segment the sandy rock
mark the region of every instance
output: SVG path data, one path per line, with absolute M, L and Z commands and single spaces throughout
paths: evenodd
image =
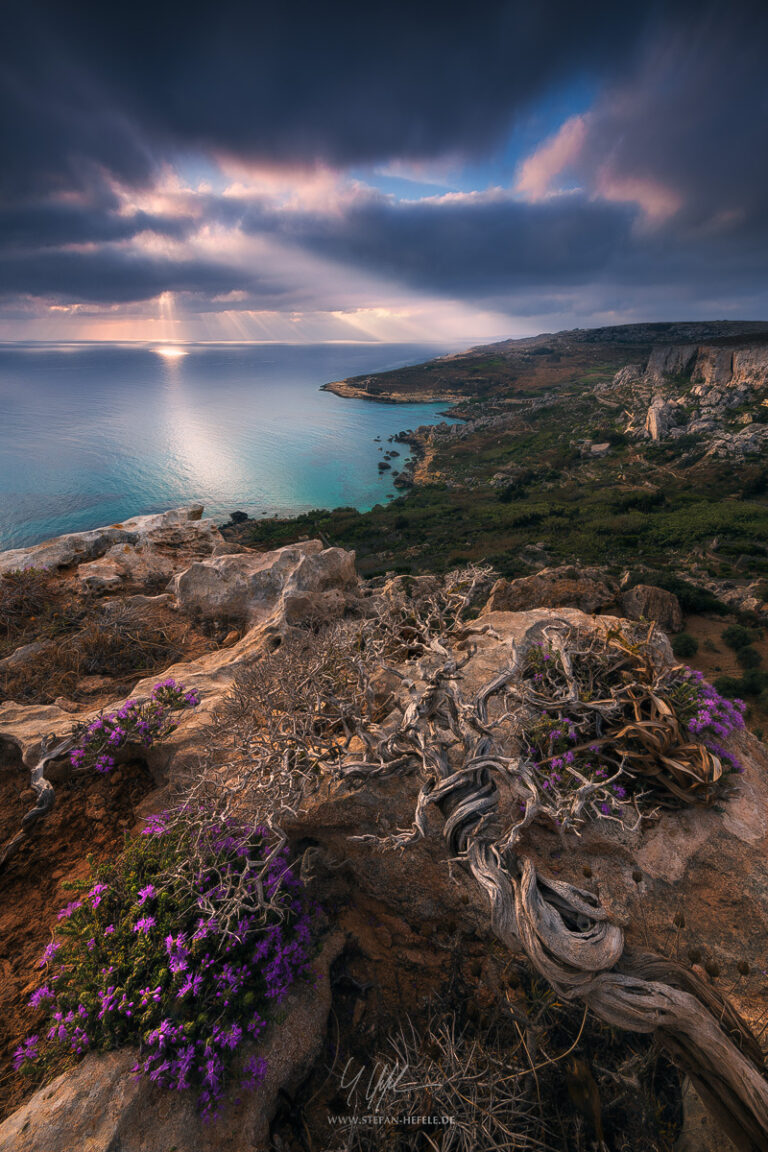
M 78 581 L 84 590 L 96 593 L 115 591 L 126 584 L 166 583 L 174 573 L 197 557 L 214 554 L 219 547 L 227 548 L 214 521 L 201 519 L 196 513 L 201 510 L 196 505 L 193 517 L 181 518 L 174 513 L 167 513 L 160 517 L 143 517 L 135 540 L 111 545 L 101 557 L 78 566 Z
M 197 1116 L 190 1094 L 170 1092 L 130 1075 L 137 1056 L 133 1049 L 89 1056 L 73 1071 L 64 1073 L 36 1094 L 0 1126 L 0 1152 L 161 1152 L 265 1152 L 269 1145 L 269 1123 L 276 1110 L 280 1091 L 292 1093 L 305 1076 L 322 1047 L 331 1000 L 329 970 L 344 941 L 338 932 L 327 940 L 314 966 L 320 977 L 317 986 L 303 985 L 294 990 L 285 1001 L 286 1019 L 274 1027 L 258 1051 L 268 1062 L 266 1081 L 237 1105 L 226 1107 L 216 1122 L 203 1124 Z
M 639 584 L 622 594 L 622 606 L 625 616 L 635 620 L 643 619 L 654 620 L 664 631 L 675 633 L 683 629 L 683 614 L 677 597 L 669 591 L 653 586 Z
M 87 532 L 66 534 L 27 548 L 16 549 L 0 553 L 0 573 L 25 568 L 54 569 L 63 568 L 93 560 L 101 556 L 115 544 L 134 544 L 158 531 L 164 531 L 172 527 L 200 521 L 203 509 L 202 505 L 193 505 L 154 515 L 137 517 L 105 527 L 97 528 Z
M 533 608 L 571 606 L 592 613 L 615 603 L 616 591 L 601 570 L 558 567 L 544 569 L 536 574 L 509 581 L 502 578 L 494 584 L 483 612 L 508 611 L 512 612 L 525 611 Z
M 353 553 L 336 548 L 324 549 L 320 541 L 308 541 L 265 553 L 252 552 L 221 556 L 195 563 L 174 578 L 171 585 L 182 611 L 214 619 L 242 619 L 252 625 L 267 618 L 279 604 L 286 618 L 295 623 L 314 615 L 324 618 L 339 614 L 340 598 L 358 587 Z

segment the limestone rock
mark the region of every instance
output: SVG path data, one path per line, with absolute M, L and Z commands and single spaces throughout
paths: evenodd
M 622 599 L 622 608 L 627 617 L 637 620 L 641 619 L 654 620 L 664 631 L 673 633 L 681 631 L 683 627 L 683 615 L 678 599 L 673 593 L 655 586 L 639 584 L 624 593 Z
M 84 532 L 66 534 L 27 548 L 16 549 L 0 553 L 0 573 L 26 568 L 49 569 L 59 569 L 93 560 L 104 555 L 111 546 L 122 544 L 134 545 L 158 531 L 162 531 L 200 521 L 203 509 L 201 505 L 193 505 L 159 514 L 136 517 L 126 521 Z M 207 531 L 213 530 L 202 526 L 200 530 Z
M 679 423 L 681 409 L 674 403 L 666 400 L 661 396 L 655 396 L 648 410 L 645 423 L 645 432 L 652 440 L 657 441 L 663 439 L 674 426 Z
M 321 1051 L 331 1000 L 329 968 L 342 947 L 343 937 L 338 933 L 329 938 L 314 965 L 319 977 L 317 987 L 302 984 L 289 995 L 284 1005 L 286 1016 L 282 1023 L 274 1025 L 259 1053 L 267 1060 L 268 1070 L 264 1083 L 252 1093 L 246 1093 L 240 1104 L 226 1107 L 217 1121 L 203 1124 L 196 1113 L 190 1093 L 172 1092 L 130 1075 L 137 1056 L 135 1050 L 122 1050 L 105 1054 L 90 1054 L 75 1070 L 63 1074 L 42 1089 L 0 1125 L 0 1152 L 65 1152 L 156 1152 L 173 1149 L 177 1152 L 265 1152 L 269 1145 L 269 1123 L 277 1107 L 279 1092 L 293 1093 Z
M 663 345 L 652 349 L 646 368 L 646 378 L 652 383 L 661 384 L 667 376 L 676 375 L 683 375 L 689 372 L 698 352 L 697 345 Z
M 84 590 L 99 593 L 116 591 L 126 584 L 164 584 L 182 567 L 197 557 L 217 554 L 220 549 L 231 550 L 231 546 L 224 542 L 214 521 L 197 518 L 183 520 L 172 513 L 163 515 L 160 519 L 152 517 L 140 518 L 148 522 L 140 527 L 135 541 L 115 544 L 108 548 L 102 557 L 78 566 L 78 582 Z
M 307 541 L 264 553 L 251 552 L 220 556 L 195 563 L 174 577 L 171 587 L 183 612 L 210 618 L 248 621 L 251 625 L 264 620 L 273 613 L 278 603 L 291 624 L 316 614 L 322 619 L 334 618 L 343 612 L 345 594 L 353 592 L 357 588 L 354 554 L 338 548 L 324 549 L 320 541 Z
M 484 613 L 498 611 L 525 611 L 533 608 L 571 606 L 592 613 L 615 603 L 617 592 L 600 569 L 577 569 L 569 567 L 544 568 L 536 574 L 509 581 L 502 579 L 497 580 L 492 589 Z

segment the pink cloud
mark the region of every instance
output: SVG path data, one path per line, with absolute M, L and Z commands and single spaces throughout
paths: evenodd
M 586 142 L 588 127 L 588 121 L 586 115 L 576 115 L 565 121 L 556 134 L 544 143 L 524 161 L 520 167 L 515 187 L 516 191 L 533 201 L 541 200 L 556 191 L 552 186 L 554 180 L 569 166 L 575 163 L 579 158 Z

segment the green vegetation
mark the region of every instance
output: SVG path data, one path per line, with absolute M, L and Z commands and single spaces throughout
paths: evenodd
M 682 632 L 673 639 L 672 644 L 673 651 L 675 656 L 681 659 L 686 659 L 696 654 L 699 648 L 698 642 L 693 636 L 686 632 Z

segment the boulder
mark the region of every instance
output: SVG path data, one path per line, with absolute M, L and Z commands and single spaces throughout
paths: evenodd
M 213 520 L 203 520 L 198 517 L 182 519 L 174 512 L 158 517 L 143 517 L 135 540 L 112 544 L 100 558 L 78 565 L 77 581 L 84 590 L 97 593 L 116 591 L 127 584 L 164 584 L 182 567 L 197 558 L 231 551 L 233 546 L 226 544 Z
M 217 1120 L 204 1124 L 197 1115 L 190 1092 L 177 1093 L 161 1088 L 131 1074 L 137 1053 L 131 1049 L 87 1056 L 80 1065 L 37 1091 L 28 1102 L 0 1124 L 0 1152 L 76 1152 L 157 1152 L 161 1149 L 177 1152 L 229 1152 L 233 1149 L 264 1152 L 270 1147 L 269 1126 L 282 1093 L 293 1093 L 320 1053 L 331 1003 L 329 969 L 344 943 L 342 934 L 336 933 L 328 939 L 314 965 L 319 978 L 316 986 L 305 984 L 293 990 L 283 1005 L 285 1019 L 274 1025 L 258 1053 L 266 1059 L 268 1068 L 265 1081 L 239 1103 L 226 1106 Z
M 681 410 L 678 405 L 666 400 L 660 396 L 655 396 L 647 412 L 645 423 L 645 434 L 656 442 L 664 438 L 672 427 L 679 423 Z
M 279 610 L 291 624 L 315 617 L 325 620 L 337 617 L 343 613 L 346 600 L 358 587 L 354 554 L 338 548 L 324 548 L 320 541 L 307 541 L 264 553 L 253 552 L 219 556 L 195 563 L 174 577 L 170 585 L 182 611 L 205 618 L 244 621 L 253 626 Z
M 622 606 L 625 616 L 635 620 L 643 619 L 655 621 L 664 631 L 674 633 L 681 631 L 683 627 L 683 614 L 677 597 L 667 590 L 654 586 L 638 584 L 624 593 L 622 597 Z
M 498 579 L 492 588 L 489 599 L 482 612 L 507 611 L 526 611 L 533 608 L 570 606 L 592 613 L 614 604 L 616 600 L 616 589 L 600 569 L 577 569 L 570 567 L 544 568 L 533 575 L 512 580 Z

